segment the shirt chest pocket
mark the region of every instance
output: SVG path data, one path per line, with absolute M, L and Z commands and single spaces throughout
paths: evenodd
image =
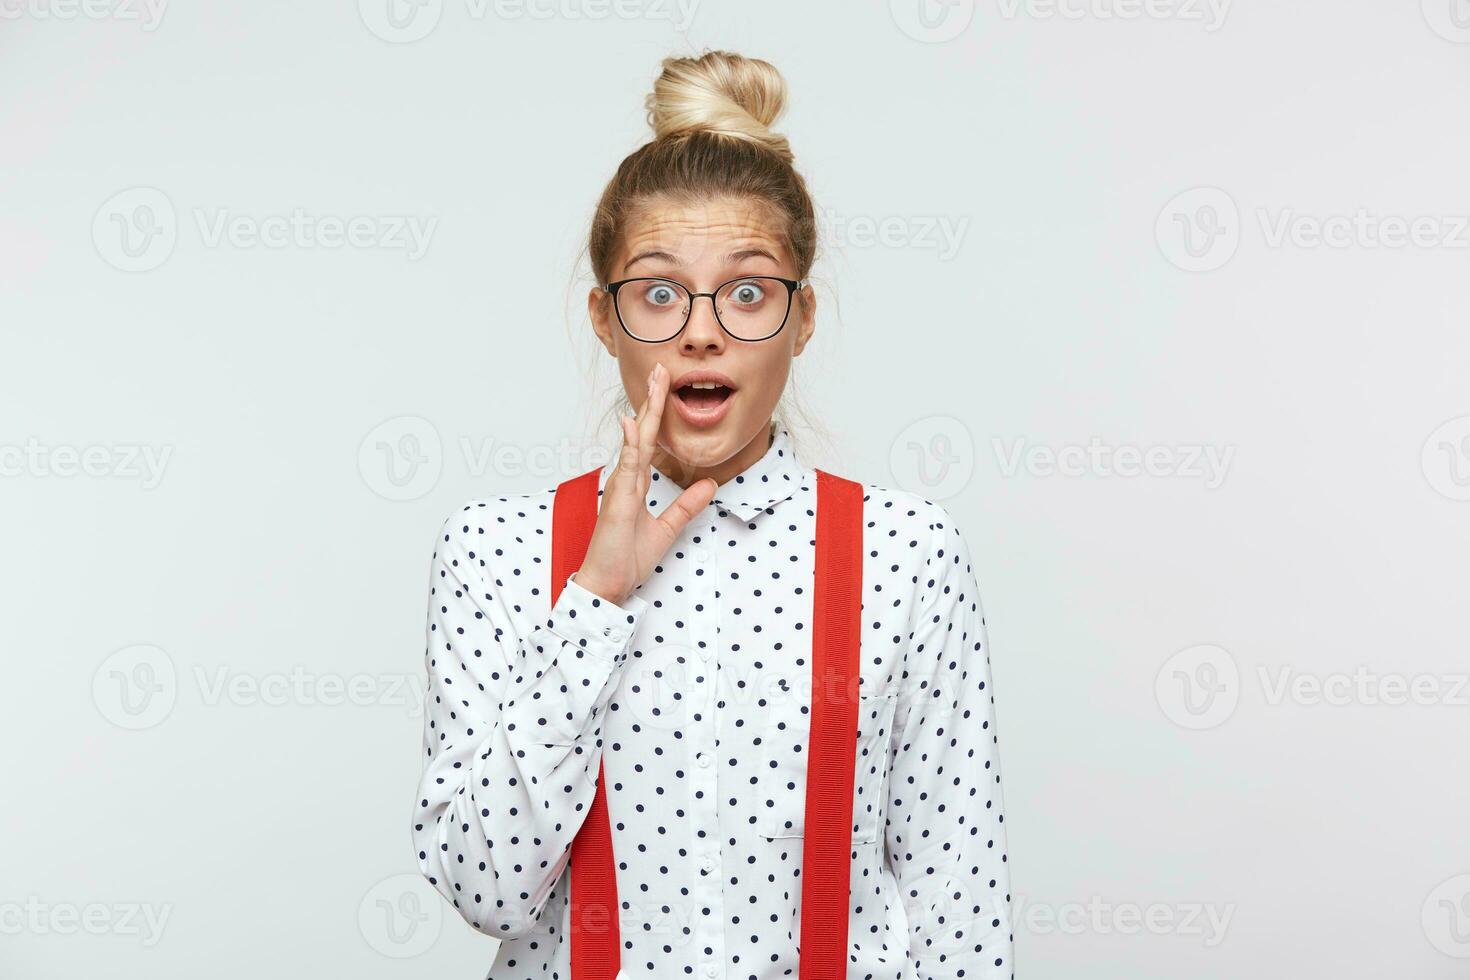
M 804 837 L 808 760 L 810 705 L 806 699 L 786 698 L 772 705 L 764 741 L 757 790 L 756 832 L 768 838 Z M 858 701 L 853 798 L 853 843 L 872 843 L 878 841 L 883 811 L 883 790 L 888 764 L 888 745 L 896 704 L 897 692 L 865 694 Z

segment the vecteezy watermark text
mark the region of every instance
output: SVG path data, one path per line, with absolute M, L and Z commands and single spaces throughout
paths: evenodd
M 1039 22 L 1062 21 L 1133 22 L 1142 21 L 1202 24 L 1206 33 L 1214 33 L 1223 27 L 1234 0 L 988 0 L 982 3 L 977 0 L 889 0 L 890 15 L 901 32 L 917 41 L 934 44 L 953 40 L 968 30 L 979 9 L 985 18 L 993 5 L 995 15 L 1005 22 L 1030 21 Z
M 169 0 L 0 0 L 0 20 L 71 21 L 81 19 L 96 21 L 138 22 L 143 32 L 151 32 L 157 29 L 164 15 Z
M 85 903 L 47 902 L 33 895 L 22 901 L 0 901 L 0 935 L 70 936 L 79 933 L 133 937 L 140 937 L 143 947 L 152 947 L 158 943 L 173 907 L 167 903 L 159 905 L 131 902 L 91 902 Z
M 89 445 L 49 444 L 33 437 L 22 444 L 0 444 L 0 478 L 68 478 L 80 476 L 100 479 L 111 478 L 138 481 L 143 490 L 154 490 L 161 482 L 173 450 L 171 445 L 154 446 L 141 444 L 93 444 Z
M 455 15 L 474 22 L 493 19 L 500 22 L 521 21 L 580 21 L 633 20 L 668 21 L 677 34 L 687 31 L 696 15 L 700 0 L 463 0 L 462 4 L 452 4 Z M 365 27 L 380 40 L 395 44 L 412 43 L 423 39 L 435 31 L 444 15 L 446 0 L 358 0 L 359 15 Z
M 1034 477 L 1064 476 L 1069 477 L 1177 478 L 1199 480 L 1206 489 L 1216 489 L 1225 481 L 1236 447 L 1198 444 L 1109 445 L 1096 436 L 1085 444 L 1031 445 L 1021 436 L 1009 442 L 999 437 L 992 437 L 992 448 L 1003 476 L 1013 478 L 1023 471 Z
M 1012 920 L 1023 930 L 1034 935 L 1062 934 L 1067 935 L 1170 935 L 1199 937 L 1205 947 L 1216 947 L 1223 941 L 1236 907 L 1233 903 L 1225 904 L 1194 902 L 1148 902 L 1116 901 L 1093 895 L 1084 902 L 1079 901 L 1055 903 L 1029 900 L 1026 896 L 1016 895 L 1012 903 Z
M 1232 5 L 1232 0 L 995 0 L 1003 19 L 1061 20 L 1132 21 L 1141 20 L 1195 22 L 1202 23 L 1207 33 L 1213 33 L 1223 26 Z
M 960 251 L 971 222 L 968 215 L 926 214 L 893 214 L 878 216 L 863 214 L 852 214 L 826 209 L 823 216 L 834 246 L 840 248 L 882 248 L 933 252 L 940 261 L 949 261 Z

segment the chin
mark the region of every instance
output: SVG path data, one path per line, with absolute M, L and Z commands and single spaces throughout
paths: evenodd
M 661 442 L 665 450 L 676 459 L 692 467 L 710 467 L 720 464 L 735 455 L 750 439 L 740 437 L 739 420 L 726 417 L 714 426 L 694 428 L 684 424 L 679 420 L 674 420 L 664 433 Z

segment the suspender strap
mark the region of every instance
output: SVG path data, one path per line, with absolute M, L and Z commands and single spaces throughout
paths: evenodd
M 846 976 L 852 824 L 858 701 L 862 553 L 862 485 L 817 469 L 816 541 L 812 644 L 812 688 L 803 846 L 800 980 L 840 980 Z
M 614 980 L 620 966 L 620 939 L 615 868 L 602 765 L 600 759 L 597 786 L 586 820 L 572 843 L 570 862 L 570 908 L 571 974 L 573 980 Z M 599 466 L 560 484 L 553 498 L 551 601 L 554 606 L 568 577 L 581 567 L 598 514 Z
M 853 798 L 860 665 L 863 485 L 817 469 L 816 541 L 812 628 L 812 685 L 802 873 L 801 955 L 799 980 L 840 980 L 846 975 Z M 572 845 L 570 901 L 571 980 L 614 980 L 620 966 L 619 904 L 603 773 L 600 760 L 597 789 L 584 823 Z M 551 601 L 554 606 L 567 578 L 581 566 L 597 518 L 600 467 L 560 483 L 553 499 Z

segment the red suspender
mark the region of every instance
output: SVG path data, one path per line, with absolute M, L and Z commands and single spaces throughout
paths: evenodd
M 817 469 L 816 543 L 812 627 L 812 685 L 802 873 L 802 951 L 799 980 L 838 980 L 846 975 L 853 796 L 860 666 L 863 490 L 861 484 Z M 601 761 L 597 789 L 588 815 L 572 846 L 570 904 L 571 980 L 614 980 L 620 965 L 620 941 L 614 857 Z M 580 567 L 597 517 L 600 467 L 561 483 L 554 494 L 550 602 L 555 605 L 567 577 Z
M 800 980 L 838 980 L 846 976 L 852 822 L 858 704 L 862 546 L 862 485 L 817 469 L 817 495 L 812 644 L 812 686 L 803 850 Z
M 570 918 L 571 976 L 574 980 L 614 980 L 620 966 L 620 940 L 615 867 L 601 760 L 593 802 L 571 848 Z M 551 601 L 554 606 L 567 580 L 582 564 L 598 514 L 599 467 L 559 484 L 553 499 Z

